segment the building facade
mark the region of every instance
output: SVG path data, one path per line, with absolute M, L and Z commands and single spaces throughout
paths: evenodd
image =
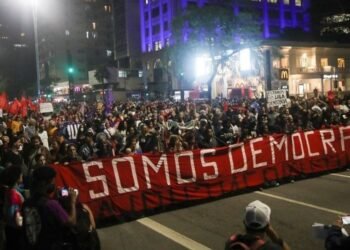
M 171 28 L 172 22 L 176 16 L 180 15 L 188 6 L 194 5 L 199 7 L 208 4 L 221 4 L 221 0 L 140 0 L 140 16 L 141 46 L 145 79 L 150 90 L 159 91 L 163 93 L 168 93 L 170 89 L 182 89 L 183 85 L 181 80 L 174 76 L 171 67 L 171 63 L 163 51 L 166 47 L 170 46 L 172 42 L 171 37 L 172 33 Z M 260 21 L 262 33 L 261 34 L 262 39 L 277 39 L 290 29 L 296 29 L 305 32 L 309 32 L 310 28 L 310 19 L 308 11 L 309 5 L 309 0 L 232 0 L 232 13 L 236 14 L 254 11 L 254 14 L 257 15 Z
M 113 20 L 115 35 L 114 44 L 115 58 L 114 58 L 117 62 L 117 66 L 121 68 L 141 68 L 141 62 L 140 57 L 141 53 L 140 38 L 140 26 L 139 3 L 138 1 L 118 0 L 112 0 L 113 14 Z
M 284 31 L 290 28 L 298 28 L 306 32 L 310 31 L 310 17 L 307 11 L 309 7 L 309 0 L 234 0 L 232 6 L 233 13 L 238 14 L 241 12 L 248 12 L 253 10 L 259 17 L 262 27 L 262 39 L 279 38 Z M 206 4 L 220 4 L 219 0 L 140 0 L 141 47 L 143 53 L 160 50 L 170 44 L 171 40 L 171 26 L 173 18 L 179 14 L 190 5 L 202 6 Z
M 43 1 L 38 12 L 39 62 L 40 60 L 41 77 L 48 87 L 52 83 L 65 82 L 69 82 L 71 88 L 75 88 L 76 85 L 82 85 L 88 83 L 88 71 L 94 69 L 99 65 L 106 64 L 109 60 L 113 60 L 113 39 L 112 4 L 110 0 L 50 0 Z M 61 93 L 67 93 L 66 90 Z

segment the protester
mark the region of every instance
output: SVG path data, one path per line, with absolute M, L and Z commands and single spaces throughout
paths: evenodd
M 23 218 L 21 212 L 24 199 L 21 193 L 17 190 L 18 186 L 23 180 L 23 176 L 20 167 L 16 166 L 11 166 L 4 170 L 2 179 L 6 187 L 3 199 L 3 215 L 5 223 L 5 229 L 6 245 L 5 249 L 10 250 L 20 250 L 21 246 L 20 243 L 21 243 L 18 239 L 21 235 L 21 229 L 23 222 Z
M 96 225 L 94 217 L 92 212 L 88 205 L 83 203 L 79 201 L 79 195 L 77 201 L 75 205 L 76 213 L 76 224 L 72 228 L 70 237 L 71 241 L 74 245 L 74 250 L 100 250 L 100 242 L 98 234 L 96 230 Z M 66 195 L 63 191 L 67 190 L 65 188 L 61 188 L 62 192 L 59 196 L 59 201 L 62 206 L 68 213 L 72 210 L 72 206 L 70 194 Z
M 271 213 L 271 209 L 269 206 L 258 200 L 256 200 L 248 204 L 246 208 L 243 222 L 245 227 L 245 234 L 236 234 L 232 235 L 226 243 L 225 249 L 230 250 L 258 249 L 259 250 L 288 250 L 290 249 L 286 242 L 280 237 L 272 227 L 270 221 Z
M 335 221 L 335 224 L 330 226 L 328 230 L 328 234 L 327 237 L 325 241 L 325 248 L 328 250 L 346 250 L 350 249 L 350 236 L 348 236 L 344 235 L 342 231 L 347 231 L 343 228 L 343 224 L 341 220 L 342 219 Z
M 48 250 L 63 249 L 63 247 L 71 244 L 66 237 L 67 232 L 70 230 L 70 227 L 76 225 L 76 212 L 75 208 L 77 195 L 71 187 L 68 191 L 70 198 L 71 210 L 67 213 L 59 203 L 56 198 L 56 191 L 55 180 L 56 174 L 55 170 L 50 167 L 42 167 L 34 170 L 30 190 L 30 199 L 24 203 L 24 229 L 25 233 L 24 237 L 25 249 Z M 31 233 L 30 227 L 36 227 L 30 224 L 35 219 L 30 217 L 30 213 L 25 211 L 31 211 L 29 210 L 34 207 L 38 211 L 40 219 L 36 223 L 36 224 L 40 223 L 40 228 Z

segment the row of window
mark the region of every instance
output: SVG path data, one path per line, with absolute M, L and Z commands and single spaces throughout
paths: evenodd
M 302 54 L 304 55 L 301 55 L 298 61 L 298 66 L 301 68 L 306 68 L 310 67 L 310 62 L 311 62 L 309 58 L 306 54 Z M 273 62 L 273 67 L 276 68 L 287 68 L 289 67 L 289 63 L 287 58 L 282 58 L 279 60 L 277 60 Z M 346 59 L 342 57 L 338 57 L 336 63 L 336 68 L 341 69 L 345 69 L 346 67 Z M 320 66 L 324 69 L 330 66 L 328 58 L 321 58 L 320 61 Z
M 165 39 L 165 44 L 160 41 L 154 41 L 152 45 L 152 43 L 148 43 L 147 46 L 147 51 L 150 52 L 154 50 L 154 51 L 158 51 L 162 49 L 164 46 L 169 47 L 170 45 L 170 39 L 168 38 Z
M 142 78 L 143 76 L 143 71 L 134 71 L 136 70 L 129 71 L 123 70 L 119 70 L 118 73 L 118 78 L 136 77 Z
M 156 8 L 152 8 L 151 13 L 151 17 L 154 18 L 159 17 L 160 13 L 160 8 L 158 7 L 154 7 Z M 165 2 L 162 6 L 162 13 L 167 13 L 168 11 L 168 6 Z M 146 11 L 144 14 L 145 16 L 145 20 L 146 22 L 149 18 L 149 12 Z
M 268 3 L 278 3 L 280 1 L 284 1 L 282 2 L 286 5 L 289 5 L 290 4 L 290 0 L 267 0 Z M 298 6 L 302 6 L 302 0 L 295 0 L 295 5 Z M 151 2 L 155 2 L 158 0 L 144 0 L 145 5 L 147 5 Z M 260 2 L 263 0 L 250 0 L 256 2 Z

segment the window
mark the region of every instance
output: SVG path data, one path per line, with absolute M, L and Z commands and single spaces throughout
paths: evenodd
M 145 17 L 145 21 L 148 21 L 149 17 L 149 13 L 147 12 L 144 13 Z
M 92 22 L 92 29 L 95 30 L 96 28 L 96 22 Z
M 158 7 L 154 8 L 153 8 L 151 13 L 151 17 L 154 18 L 159 16 L 160 12 Z
M 321 67 L 329 66 L 328 65 L 328 58 L 321 58 L 320 65 L 321 63 Z
M 290 0 L 283 0 L 285 5 L 289 5 L 290 4 Z
M 126 78 L 127 76 L 127 72 L 124 70 L 119 70 L 118 73 L 118 77 L 121 78 Z
M 160 31 L 160 26 L 158 23 L 156 26 L 155 24 L 152 28 L 152 35 L 158 34 Z
M 68 36 L 70 35 L 70 31 L 69 30 L 65 30 L 65 35 Z
M 155 51 L 161 50 L 162 48 L 162 43 L 160 41 L 156 41 L 154 44 Z
M 303 68 L 308 66 L 308 58 L 306 53 L 304 53 L 300 58 L 300 67 L 304 67 Z
M 150 44 L 147 45 L 147 50 L 148 52 L 152 51 L 152 45 Z
M 281 58 L 280 62 L 281 68 L 288 68 L 289 67 L 288 58 Z
M 146 6 L 147 4 L 148 6 L 149 0 L 144 0 Z
M 277 3 L 277 0 L 268 0 L 269 3 Z
M 150 29 L 146 28 L 145 33 L 146 37 L 150 36 L 149 35 L 149 30 Z
M 138 71 L 138 77 L 141 78 L 143 77 L 143 71 Z
M 86 38 L 89 39 L 89 31 L 86 31 Z
M 302 6 L 302 0 L 295 0 L 295 5 L 298 6 Z
M 164 22 L 164 30 L 168 30 L 168 22 L 166 22 L 168 21 Z
M 168 6 L 165 2 L 165 4 L 163 4 L 162 8 L 162 12 L 165 13 L 168 11 Z
M 343 69 L 345 68 L 345 58 L 338 58 L 337 61 L 338 68 Z
M 168 38 L 166 38 L 165 43 L 168 48 L 170 45 L 170 39 Z

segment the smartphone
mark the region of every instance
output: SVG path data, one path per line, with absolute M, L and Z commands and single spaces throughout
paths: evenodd
M 350 224 L 350 216 L 343 216 L 342 218 L 342 222 L 345 226 L 346 225 Z
M 68 189 L 64 188 L 63 187 L 60 191 L 60 193 L 61 197 L 65 197 L 69 196 L 69 192 Z

